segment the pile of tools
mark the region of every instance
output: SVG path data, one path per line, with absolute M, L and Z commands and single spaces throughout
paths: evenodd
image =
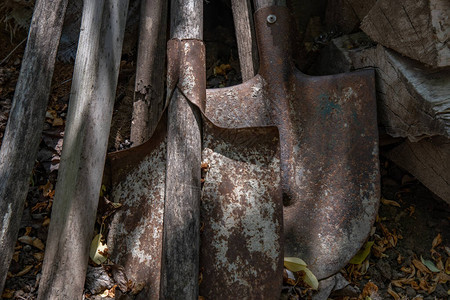
M 170 39 L 167 44 L 167 72 L 165 109 L 150 139 L 138 146 L 108 155 L 105 171 L 103 167 L 125 24 L 126 0 L 85 1 L 80 41 L 76 61 L 63 152 L 39 294 L 40 299 L 68 298 L 81 295 L 84 279 L 74 278 L 86 271 L 88 251 L 102 177 L 111 185 L 113 201 L 123 205 L 114 215 L 107 238 L 111 261 L 123 267 L 130 280 L 144 283 L 143 299 L 197 299 L 199 294 L 208 299 L 278 299 L 281 291 L 284 255 L 304 259 L 319 280 L 333 276 L 350 260 L 367 238 L 378 208 L 379 194 L 378 139 L 375 100 L 374 73 L 371 69 L 338 75 L 315 77 L 306 75 L 297 70 L 292 59 L 291 17 L 284 1 L 254 0 L 254 19 L 259 57 L 259 73 L 238 86 L 206 90 L 205 49 L 202 39 L 203 0 L 172 0 L 171 5 Z M 154 1 L 154 5 L 164 10 L 164 1 Z M 102 117 L 92 112 L 101 110 Z

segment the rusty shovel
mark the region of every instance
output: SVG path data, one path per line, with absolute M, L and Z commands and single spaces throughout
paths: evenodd
M 332 276 L 346 264 L 362 245 L 369 232 L 377 212 L 379 197 L 378 141 L 375 103 L 374 72 L 369 70 L 337 75 L 315 77 L 302 74 L 293 65 L 288 8 L 281 6 L 267 6 L 256 10 L 255 23 L 260 61 L 259 74 L 242 84 L 226 88 L 207 90 L 206 100 L 196 95 L 201 93 L 204 77 L 190 76 L 205 69 L 202 41 L 170 40 L 168 46 L 168 96 L 176 89 L 203 112 L 203 146 L 202 159 L 205 172 L 201 198 L 200 294 L 208 299 L 276 299 L 280 296 L 284 255 L 302 258 L 319 280 Z M 159 291 L 166 171 L 166 125 L 163 117 L 152 139 L 140 146 L 109 155 L 109 171 L 112 182 L 114 201 L 123 203 L 123 209 L 114 216 L 108 240 L 115 263 L 124 265 L 131 280 L 144 282 L 154 290 Z

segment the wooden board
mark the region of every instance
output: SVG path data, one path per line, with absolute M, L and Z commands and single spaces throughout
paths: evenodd
M 386 154 L 388 158 L 401 167 L 407 170 L 429 189 L 445 201 L 450 204 L 450 140 L 444 137 L 436 137 L 425 139 L 415 143 L 406 141 L 390 151 Z
M 402 54 L 429 65 L 437 67 L 450 66 L 450 49 L 449 45 L 450 25 L 450 1 L 446 0 L 378 0 L 362 22 L 361 29 L 371 37 L 375 41 Z
M 34 14 L 30 26 L 27 44 L 14 96 L 13 103 L 1 148 L 0 155 L 0 225 L 0 292 L 4 285 L 16 242 L 33 166 L 34 166 L 45 118 L 46 109 L 49 96 L 56 56 L 56 52 L 61 34 L 64 17 L 68 0 L 59 0 L 57 1 L 38 1 L 34 9 Z
M 423 138 L 437 135 L 450 136 L 450 95 L 449 91 L 450 79 L 450 70 L 428 68 L 423 64 L 400 55 L 380 45 L 371 48 L 371 41 L 362 33 L 355 34 L 334 39 L 330 45 L 322 52 L 317 64 L 311 68 L 316 70 L 315 74 L 334 74 L 362 68 L 375 68 L 377 76 L 378 119 L 388 134 L 394 137 L 406 137 L 412 141 L 417 141 Z

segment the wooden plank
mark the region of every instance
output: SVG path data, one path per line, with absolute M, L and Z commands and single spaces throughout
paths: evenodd
M 256 42 L 254 25 L 252 16 L 252 12 L 250 0 L 231 0 L 232 8 L 237 42 L 242 79 L 243 83 L 244 82 L 250 79 L 257 73 L 258 67 L 258 52 Z
M 355 69 L 373 67 L 376 71 L 378 111 L 378 119 L 388 134 L 394 137 L 406 137 L 412 141 L 417 141 L 423 138 L 437 135 L 450 136 L 450 95 L 449 91 L 450 79 L 450 70 L 429 68 L 419 62 L 409 59 L 379 45 L 375 47 L 370 47 L 371 42 L 362 32 L 334 39 L 321 55 L 318 64 L 314 67 L 318 74 L 333 74 L 350 71 Z
M 370 10 L 377 1 L 378 0 L 345 0 L 346 4 L 350 6 L 360 21 L 362 21 L 367 14 L 368 14 Z
M 8 122 L 0 151 L 0 207 L 0 240 L 0 292 L 3 289 L 18 233 L 25 201 L 28 190 L 30 175 L 34 165 L 42 132 L 53 73 L 56 55 L 68 0 L 45 1 L 41 0 L 36 2 L 33 16 L 30 26 L 27 44 Z
M 164 77 L 163 75 L 165 71 L 167 12 L 168 1 L 163 1 L 143 0 L 141 4 L 141 12 L 139 34 L 138 50 L 135 87 L 131 129 L 131 140 L 134 146 L 140 145 L 150 138 L 155 129 L 165 107 L 164 94 Z
M 95 220 L 104 166 L 118 76 L 127 10 L 128 0 L 102 0 L 94 1 L 86 0 L 84 4 L 80 38 L 75 66 L 63 148 L 53 208 L 41 278 L 38 299 L 82 299 L 89 252 Z
M 336 30 L 345 34 L 353 32 L 359 28 L 360 21 L 354 10 L 347 0 L 336 0 L 332 1 L 328 1 L 325 13 L 325 23 L 328 30 Z
M 375 68 L 377 74 L 376 78 L 378 117 L 381 126 L 392 137 L 406 137 L 407 140 L 387 154 L 389 158 L 415 176 L 435 194 L 447 201 L 449 197 L 448 191 L 449 185 L 448 173 L 450 126 L 450 93 L 448 92 L 450 84 L 450 70 L 429 68 L 418 62 L 400 55 L 382 46 L 370 47 L 371 41 L 363 32 L 334 39 L 322 52 L 317 64 L 312 68 L 317 70 L 317 74 L 335 74 L 361 68 Z M 398 142 L 398 139 L 390 141 L 386 136 L 381 142 L 387 143 Z
M 446 0 L 378 0 L 362 22 L 361 29 L 375 41 L 404 55 L 432 66 L 437 67 L 450 66 L 450 46 L 448 37 L 450 36 L 450 1 Z
M 184 95 L 177 88 L 170 100 L 168 112 L 167 159 L 166 190 L 164 217 L 162 276 L 161 290 L 163 299 L 198 299 L 200 225 L 201 151 L 201 120 L 199 110 L 187 101 Z M 179 39 L 203 39 L 203 0 L 171 0 L 171 37 Z M 180 78 L 180 81 L 187 80 L 191 82 L 194 79 Z
M 450 139 L 443 137 L 432 137 L 434 138 L 424 139 L 418 142 L 414 142 L 406 141 L 392 150 L 387 152 L 386 156 L 395 163 L 409 172 L 414 176 L 429 189 L 445 201 L 450 204 Z

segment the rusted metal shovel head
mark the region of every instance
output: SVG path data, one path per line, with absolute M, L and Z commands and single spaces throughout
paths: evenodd
M 375 100 L 374 72 L 370 70 L 330 76 L 314 77 L 302 74 L 294 68 L 291 57 L 289 27 L 289 14 L 286 7 L 267 7 L 256 12 L 255 18 L 260 58 L 260 73 L 254 78 L 238 86 L 207 91 L 206 116 L 219 126 L 239 128 L 247 127 L 275 126 L 279 129 L 280 149 L 280 183 L 283 195 L 284 209 L 284 255 L 298 257 L 306 261 L 315 275 L 321 280 L 339 271 L 360 248 L 367 237 L 377 212 L 379 197 L 378 140 Z M 215 245 L 203 245 L 212 251 Z M 212 213 L 210 219 L 218 218 Z M 221 276 L 219 271 L 216 280 Z M 268 201 L 278 201 L 274 198 Z

